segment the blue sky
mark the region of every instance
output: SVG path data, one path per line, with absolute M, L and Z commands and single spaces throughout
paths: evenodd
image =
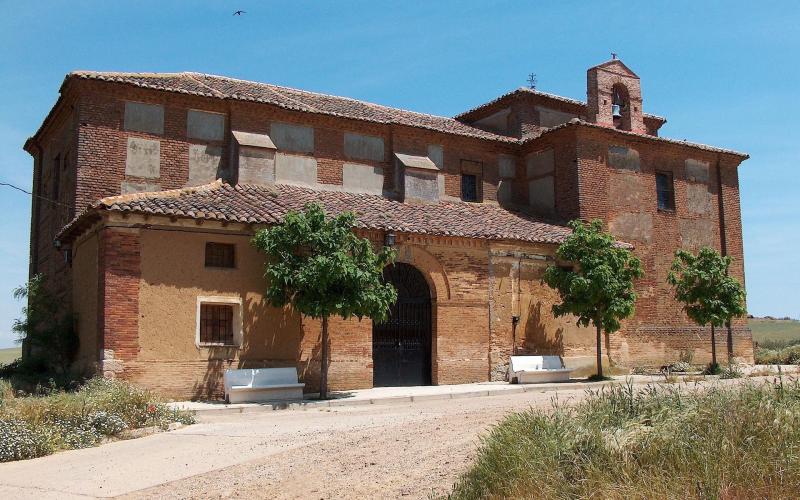
M 620 2 L 557 1 L 551 2 L 493 1 L 360 2 L 262 1 L 171 2 L 167 1 L 106 2 L 73 0 L 60 2 L 0 2 L 0 97 L 0 180 L 30 188 L 32 161 L 20 146 L 36 129 L 54 102 L 65 73 L 77 69 L 136 71 L 198 71 L 274 83 L 345 96 L 439 115 L 453 115 L 523 85 L 529 72 L 537 73 L 540 90 L 585 100 L 585 70 L 616 52 L 642 78 L 645 111 L 668 117 L 661 135 L 736 149 L 752 155 L 740 168 L 748 303 L 751 314 L 800 317 L 800 270 L 795 257 L 800 251 L 798 209 L 800 144 L 798 131 L 800 76 L 800 6 L 795 2 L 718 1 Z M 11 324 L 21 308 L 10 293 L 27 279 L 30 197 L 0 186 L 0 338 L 0 347 L 12 345 Z M 247 11 L 242 17 L 231 16 L 238 8 Z

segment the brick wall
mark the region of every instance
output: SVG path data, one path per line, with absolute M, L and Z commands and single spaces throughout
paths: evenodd
M 393 152 L 426 155 L 428 144 L 443 146 L 445 195 L 460 198 L 461 159 L 475 161 L 483 164 L 482 189 L 484 200 L 496 201 L 498 154 L 514 154 L 513 146 L 485 140 L 456 136 L 410 127 L 382 125 L 328 116 L 296 112 L 261 103 L 222 102 L 216 99 L 167 93 L 106 82 L 80 81 L 74 83 L 80 95 L 80 142 L 77 197 L 78 205 L 82 207 L 101 197 L 119 194 L 122 181 L 157 184 L 162 189 L 172 189 L 185 186 L 188 181 L 188 145 L 208 143 L 186 138 L 186 112 L 191 108 L 226 114 L 226 138 L 231 130 L 270 134 L 270 124 L 278 122 L 314 127 L 314 153 L 288 152 L 292 155 L 314 157 L 318 163 L 317 180 L 320 184 L 341 185 L 343 163 L 355 163 L 380 167 L 384 170 L 384 185 L 387 190 L 395 189 Z M 136 178 L 125 173 L 126 145 L 129 137 L 158 140 L 161 148 L 160 178 Z M 164 105 L 164 134 L 153 134 L 123 130 L 125 100 Z M 383 161 L 349 158 L 344 151 L 344 135 L 348 131 L 384 139 L 385 153 Z M 230 144 L 227 140 L 218 145 L 222 147 L 222 170 L 230 168 Z
M 580 129 L 577 140 L 581 220 L 602 219 L 617 237 L 634 245 L 636 255 L 641 259 L 645 275 L 637 283 L 638 298 L 635 317 L 625 322 L 618 345 L 619 361 L 631 364 L 674 359 L 675 354 L 684 346 L 697 342 L 699 358 L 704 358 L 710 350 L 710 333 L 706 330 L 698 330 L 686 316 L 666 280 L 675 250 L 683 248 L 695 251 L 705 245 L 722 252 L 722 233 L 727 244 L 725 250 L 735 261 L 730 273 L 744 283 L 740 209 L 736 175 L 739 158 L 672 144 L 655 143 L 598 129 Z M 657 171 L 672 174 L 674 185 L 675 211 L 659 210 L 656 197 L 655 175 Z M 635 149 L 639 156 L 639 171 L 609 166 L 609 145 Z M 742 358 L 752 360 L 752 339 L 744 318 L 735 322 Z M 686 159 L 701 161 L 708 165 L 708 180 L 700 182 L 691 180 L 687 174 Z M 716 169 L 721 169 L 725 232 L 721 232 L 719 185 Z
M 130 375 L 124 370 L 127 363 L 137 359 L 139 352 L 139 306 L 140 256 L 141 248 L 139 231 L 135 229 L 120 229 L 106 228 L 100 232 L 100 247 L 98 263 L 100 269 L 98 282 L 99 292 L 98 323 L 99 340 L 98 353 L 102 356 L 100 369 L 106 376 L 113 376 L 119 372 L 125 379 Z

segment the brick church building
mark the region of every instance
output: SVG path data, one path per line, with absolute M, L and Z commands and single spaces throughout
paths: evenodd
M 666 118 L 644 113 L 640 78 L 618 59 L 588 69 L 586 103 L 522 87 L 450 119 L 341 97 L 199 73 L 72 72 L 65 77 L 58 101 L 25 147 L 34 159 L 30 274 L 45 273 L 75 315 L 81 343 L 75 369 L 126 379 L 180 398 L 220 396 L 223 370 L 230 367 L 295 366 L 310 391 L 318 385 L 320 322 L 264 304 L 263 257 L 248 243 L 255 231 L 316 200 L 331 214 L 352 209 L 358 216 L 358 232 L 378 245 L 396 246 L 398 262 L 384 273 L 400 293 L 389 322 L 331 320 L 330 387 L 349 390 L 384 385 L 450 384 L 501 379 L 511 353 L 560 353 L 570 367 L 592 366 L 595 334 L 551 313 L 556 294 L 540 281 L 572 219 L 600 218 L 619 240 L 632 245 L 647 274 L 636 283 L 639 296 L 635 315 L 605 341 L 611 360 L 619 366 L 657 365 L 676 360 L 682 350 L 693 349 L 698 363 L 710 356 L 710 332 L 688 322 L 665 280 L 675 249 L 709 246 L 735 258 L 732 273 L 744 281 L 738 169 L 747 154 L 658 136 Z M 752 339 L 744 320 L 733 324 L 735 355 L 752 361 Z M 719 350 L 725 352 L 725 335 L 719 335 Z

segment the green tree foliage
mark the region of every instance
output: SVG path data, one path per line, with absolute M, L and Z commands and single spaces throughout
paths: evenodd
M 40 274 L 30 279 L 28 283 L 15 289 L 12 295 L 19 300 L 26 300 L 27 304 L 22 310 L 22 317 L 15 321 L 12 328 L 18 337 L 18 342 L 25 342 L 31 355 L 24 363 L 29 367 L 36 365 L 42 366 L 49 370 L 54 370 L 56 374 L 66 379 L 69 375 L 71 366 L 79 347 L 78 335 L 74 327 L 74 317 L 52 293 L 46 285 L 46 278 Z
M 637 296 L 634 290 L 634 280 L 643 276 L 640 261 L 630 251 L 616 244 L 614 237 L 603 231 L 601 220 L 594 220 L 587 225 L 576 219 L 569 224 L 573 232 L 558 248 L 556 255 L 559 260 L 572 263 L 573 267 L 550 266 L 545 271 L 544 282 L 559 293 L 561 303 L 553 305 L 552 310 L 555 316 L 575 315 L 578 325 L 586 327 L 592 324 L 596 330 L 597 378 L 603 379 L 601 338 L 603 330 L 607 334 L 619 330 L 621 320 L 633 315 Z
M 739 281 L 727 274 L 732 261 L 730 257 L 720 255 L 716 250 L 706 247 L 700 250 L 697 255 L 685 250 L 676 251 L 673 263 L 667 278 L 668 283 L 674 287 L 676 300 L 684 304 L 684 309 L 688 317 L 700 326 L 711 325 L 712 362 L 709 368 L 712 372 L 718 371 L 715 340 L 715 328 L 721 326 L 727 321 L 745 314 L 745 292 Z
M 355 215 L 349 211 L 335 217 L 327 217 L 322 207 L 317 204 L 308 204 L 303 212 L 289 212 L 282 224 L 258 231 L 252 241 L 253 245 L 267 256 L 265 275 L 268 285 L 265 297 L 273 307 L 290 305 L 302 314 L 322 321 L 320 398 L 327 398 L 328 340 L 328 318 L 336 315 L 345 319 L 369 317 L 374 321 L 385 321 L 390 305 L 398 299 L 393 285 L 382 282 L 383 268 L 394 260 L 394 250 L 385 247 L 376 253 L 369 239 L 360 238 L 354 233 Z

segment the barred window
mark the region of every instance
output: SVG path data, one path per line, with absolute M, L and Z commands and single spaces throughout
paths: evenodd
M 657 172 L 656 175 L 657 201 L 659 210 L 673 211 L 675 208 L 674 191 L 673 178 L 671 173 L 665 172 Z
M 461 159 L 461 200 L 471 202 L 480 202 L 482 199 L 482 191 L 483 163 L 476 161 Z
M 207 242 L 205 250 L 205 266 L 208 267 L 235 268 L 235 245 L 229 244 Z
M 461 188 L 462 200 L 472 202 L 478 201 L 477 176 L 472 174 L 462 174 L 461 179 Z
M 234 345 L 234 333 L 233 329 L 234 305 L 206 304 L 201 304 L 200 309 L 200 344 Z

